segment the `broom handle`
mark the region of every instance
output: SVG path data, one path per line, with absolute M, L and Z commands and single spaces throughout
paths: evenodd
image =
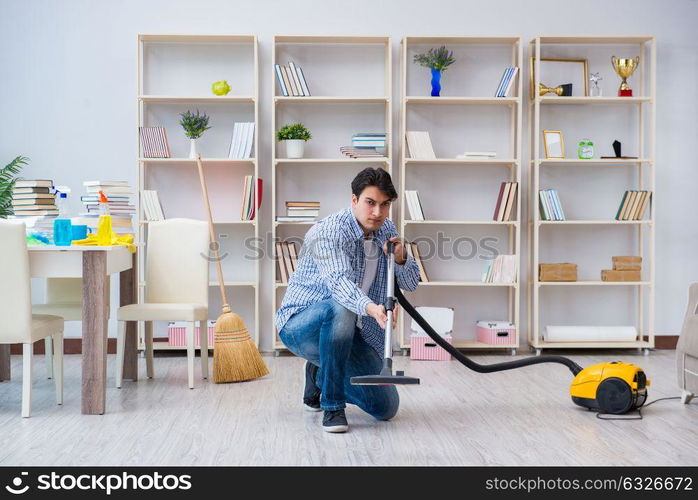
M 225 289 L 221 263 L 219 255 L 218 246 L 216 241 L 211 209 L 206 183 L 204 177 L 200 154 L 197 153 L 196 157 L 196 161 L 198 168 L 199 177 L 204 198 L 207 211 L 211 243 L 214 243 L 213 248 L 221 296 L 222 297 L 223 307 L 229 307 L 228 304 Z

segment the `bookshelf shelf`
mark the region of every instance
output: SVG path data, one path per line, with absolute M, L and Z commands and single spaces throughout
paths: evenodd
M 520 37 L 498 36 L 408 36 L 401 40 L 400 80 L 401 98 L 399 149 L 401 212 L 400 235 L 420 244 L 422 238 L 434 238 L 436 233 L 465 239 L 507 235 L 497 243 L 501 253 L 515 255 L 517 267 L 520 268 L 520 220 L 502 221 L 491 220 L 490 204 L 495 205 L 497 191 L 502 181 L 517 182 L 520 189 L 512 212 L 512 218 L 521 218 L 522 81 L 520 74 L 511 89 L 511 97 L 494 97 L 503 71 L 508 66 L 523 67 L 523 47 Z M 466 280 L 468 276 L 479 276 L 483 270 L 474 262 L 459 261 L 456 257 L 435 257 L 424 260 L 424 252 L 420 251 L 427 274 L 441 275 L 452 279 L 422 282 L 413 294 L 415 305 L 448 306 L 457 309 L 453 332 L 469 332 L 474 337 L 476 319 L 471 310 L 477 307 L 465 304 L 485 296 L 490 302 L 477 302 L 492 313 L 512 322 L 519 328 L 519 308 L 520 287 L 518 283 L 486 283 Z M 441 97 L 429 96 L 429 70 L 413 63 L 414 55 L 442 45 L 454 53 L 456 63 L 445 73 Z M 408 130 L 429 132 L 437 158 L 410 158 L 406 137 Z M 421 202 L 435 205 L 430 213 L 435 220 L 411 220 L 405 190 L 418 190 Z M 503 349 L 515 351 L 519 344 L 507 345 L 490 345 L 459 337 L 464 333 L 454 334 L 453 346 L 464 349 Z M 400 313 L 397 334 L 399 347 L 405 351 L 410 347 L 410 317 Z M 495 158 L 454 158 L 467 151 L 495 151 Z M 462 60 L 484 60 L 477 70 L 458 66 Z M 485 192 L 491 189 L 494 199 L 486 199 Z M 485 202 L 488 210 L 481 210 Z
M 223 262 L 224 276 L 238 280 L 226 280 L 223 286 L 235 288 L 237 311 L 243 318 L 257 344 L 259 344 L 259 287 L 260 273 L 259 262 L 244 262 L 241 239 L 253 236 L 259 240 L 259 226 L 256 220 L 248 221 L 238 220 L 241 200 L 239 193 L 246 174 L 259 179 L 258 148 L 259 113 L 258 84 L 258 41 L 255 35 L 138 34 L 137 62 L 138 63 L 136 101 L 138 111 L 137 126 L 161 126 L 166 128 L 173 158 L 145 158 L 139 148 L 137 156 L 137 173 L 139 197 L 139 221 L 135 244 L 145 249 L 149 223 L 145 218 L 142 204 L 143 190 L 157 190 L 166 216 L 204 219 L 201 214 L 202 202 L 195 160 L 185 157 L 189 144 L 180 127 L 178 114 L 195 107 L 209 115 L 212 127 L 199 141 L 210 196 L 217 230 L 229 233 L 231 237 L 221 241 L 224 251 L 230 254 Z M 233 132 L 233 123 L 242 121 L 256 123 L 251 159 L 225 159 Z M 138 303 L 145 301 L 146 275 L 144 252 L 139 252 L 137 257 Z M 226 78 L 232 87 L 232 92 L 224 97 L 211 94 L 211 82 Z M 209 317 L 215 320 L 217 293 L 213 288 L 210 292 Z M 181 350 L 185 347 L 170 346 L 165 342 L 154 342 L 154 349 Z M 155 337 L 168 336 L 163 323 L 154 323 Z M 215 271 L 211 266 L 209 287 L 218 286 Z M 139 325 L 139 349 L 143 349 L 144 329 Z
M 424 97 L 410 96 L 402 98 L 406 104 L 450 105 L 502 105 L 516 107 L 522 102 L 519 97 L 503 97 L 499 98 L 495 97 Z
M 392 174 L 392 71 L 391 38 L 386 36 L 277 35 L 273 37 L 271 71 L 272 137 L 272 175 L 271 179 L 272 241 L 302 241 L 305 234 L 317 221 L 290 222 L 276 221 L 277 217 L 287 215 L 285 202 L 294 200 L 319 201 L 321 211 L 318 220 L 350 204 L 351 198 L 350 182 L 359 171 L 367 167 L 380 167 Z M 340 147 L 352 145 L 352 134 L 363 133 L 385 133 L 388 143 L 385 157 L 362 158 L 356 159 L 341 156 Z M 277 145 L 275 134 L 283 125 L 301 121 L 314 136 L 305 146 L 305 157 L 298 159 L 287 158 L 283 145 Z M 276 65 L 284 66 L 291 62 L 301 68 L 311 96 L 284 96 L 277 80 Z M 279 339 L 275 324 L 275 316 L 288 286 L 281 279 L 275 247 L 272 276 L 273 286 L 271 325 L 274 350 L 287 349 Z
M 233 103 L 251 104 L 255 104 L 256 101 L 255 97 L 247 96 L 173 96 L 151 95 L 139 95 L 138 98 L 141 102 L 151 103 L 218 103 L 229 104 Z
M 529 129 L 530 133 L 529 209 L 530 287 L 528 299 L 529 318 L 528 343 L 539 352 L 544 348 L 654 348 L 655 257 L 655 174 L 656 44 L 653 36 L 608 36 L 592 37 L 538 36 L 529 43 L 535 89 L 546 78 L 540 72 L 542 58 L 569 57 L 572 44 L 577 58 L 586 57 L 590 67 L 610 68 L 610 55 L 617 52 L 626 57 L 640 56 L 640 63 L 630 82 L 636 97 L 618 97 L 614 95 L 595 97 L 584 95 L 564 97 L 545 95 L 530 99 Z M 609 220 L 615 213 L 604 213 L 587 204 L 583 207 L 588 219 L 557 221 L 542 221 L 539 206 L 540 187 L 568 190 L 561 202 L 581 203 L 586 193 L 579 191 L 592 186 L 604 189 L 591 191 L 590 196 L 610 196 L 616 184 L 620 196 L 626 188 L 652 191 L 652 201 L 643 220 Z M 641 280 L 621 282 L 586 280 L 571 282 L 541 282 L 537 279 L 540 262 L 575 262 L 578 257 L 582 268 L 587 261 L 597 269 L 596 257 L 607 255 L 609 269 L 612 255 L 636 255 L 642 258 Z M 543 129 L 558 130 L 576 139 L 593 135 L 594 144 L 611 143 L 619 132 L 637 158 L 596 158 L 589 160 L 573 158 L 545 159 L 542 135 Z M 546 324 L 572 324 L 605 322 L 632 325 L 638 330 L 637 340 L 630 342 L 545 342 L 543 334 Z M 622 112 L 630 126 L 618 123 L 609 137 L 603 137 L 604 126 L 592 131 L 593 123 L 599 123 L 601 114 L 612 116 Z M 630 226 L 630 238 L 615 238 L 615 231 L 603 226 Z M 581 184 L 576 173 L 593 166 L 594 178 Z M 568 231 L 561 233 L 541 229 L 556 225 L 566 226 Z M 586 298 L 583 314 L 571 305 Z M 568 112 L 558 105 L 579 105 L 583 107 Z M 621 298 L 627 306 L 612 308 Z M 577 147 L 575 143 L 567 146 L 567 154 Z M 610 91 L 615 93 L 618 84 L 615 79 Z M 603 319 L 623 314 L 623 319 Z M 633 169 L 618 171 L 617 167 L 629 167 Z M 585 112 L 584 105 L 596 106 Z M 575 251 L 574 256 L 558 253 Z M 617 107 L 629 106 L 626 111 Z M 591 232 L 583 226 L 595 228 Z

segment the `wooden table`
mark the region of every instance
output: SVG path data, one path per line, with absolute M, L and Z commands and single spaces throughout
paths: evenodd
M 67 247 L 47 246 L 29 246 L 30 273 L 32 277 L 53 278 L 83 277 L 82 341 L 82 414 L 103 414 L 105 410 L 109 293 L 109 276 L 120 272 L 120 305 L 134 304 L 136 295 L 136 283 L 134 278 L 135 254 L 131 254 L 125 246 L 88 246 L 72 245 Z M 129 322 L 126 332 L 124 378 L 137 380 L 137 343 L 135 322 Z M 9 379 L 9 349 L 0 352 L 0 379 Z

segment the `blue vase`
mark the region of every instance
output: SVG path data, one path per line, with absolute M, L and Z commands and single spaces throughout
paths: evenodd
M 431 92 L 431 96 L 440 96 L 441 86 L 440 82 L 441 78 L 441 71 L 435 69 L 431 69 L 431 76 L 432 74 L 431 85 L 432 88 Z

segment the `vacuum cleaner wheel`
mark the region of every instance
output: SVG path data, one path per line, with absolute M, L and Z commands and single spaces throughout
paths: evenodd
M 634 401 L 633 395 L 630 387 L 623 379 L 612 377 L 601 382 L 597 390 L 596 401 L 601 411 L 611 414 L 623 414 L 629 411 L 633 407 Z

